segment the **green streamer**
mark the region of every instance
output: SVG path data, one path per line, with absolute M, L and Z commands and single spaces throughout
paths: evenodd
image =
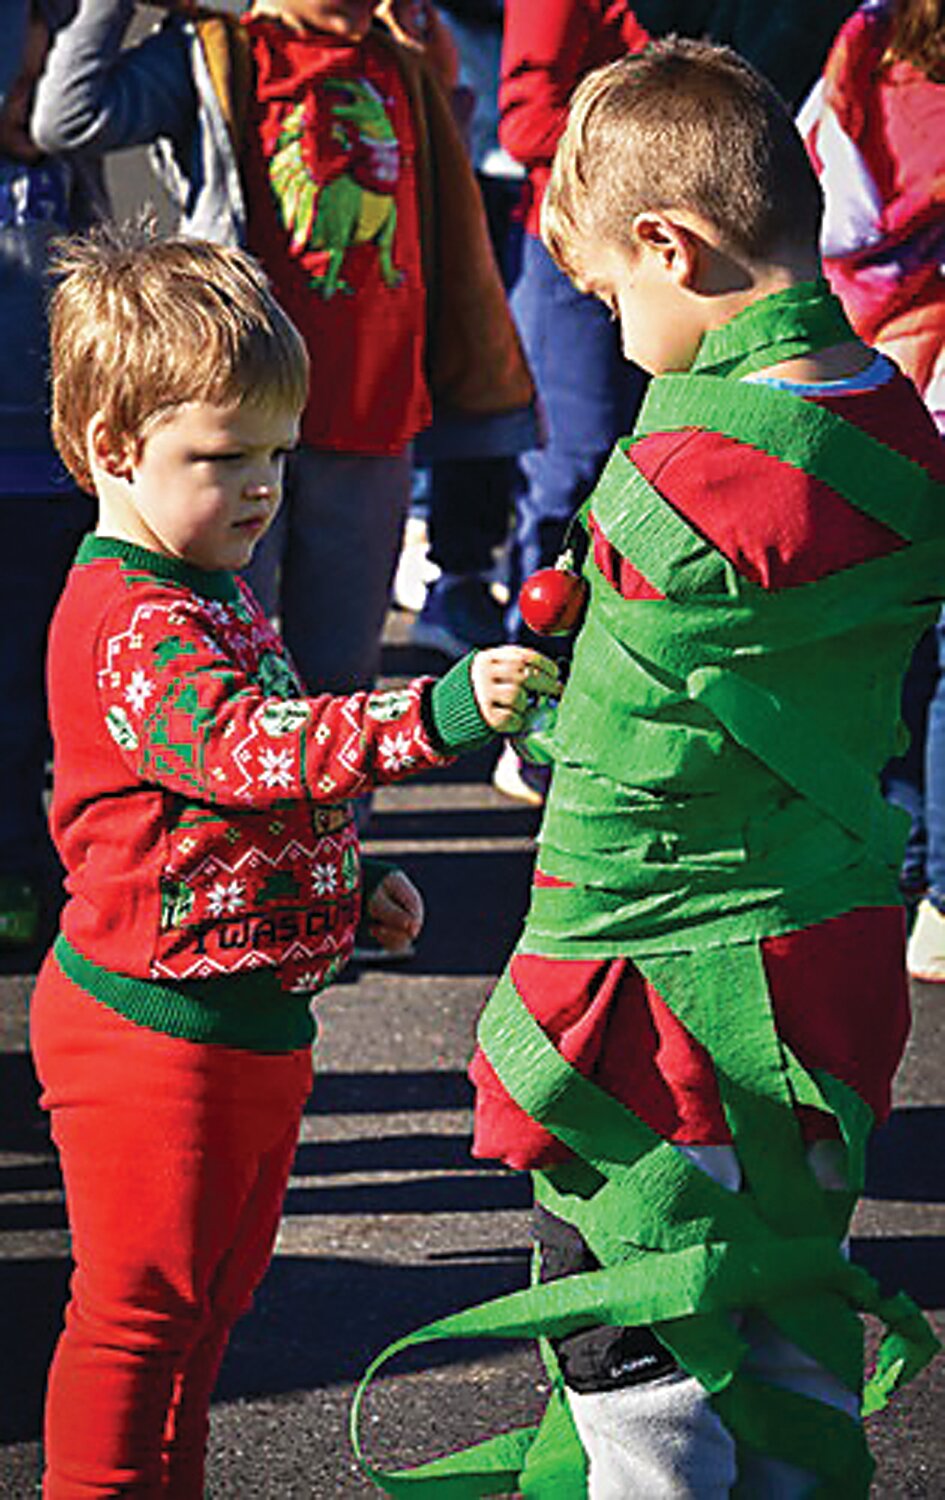
M 841 309 L 822 281 L 768 297 L 704 339 L 692 371 L 653 382 L 633 438 L 618 445 L 580 519 L 589 514 L 663 597 L 625 602 L 586 559 L 591 598 L 553 734 L 554 776 L 540 837 L 540 868 L 560 883 L 536 887 L 518 952 L 560 958 L 628 957 L 711 1059 L 744 1182 L 742 1192 L 730 1193 L 563 1059 L 528 1009 L 507 968 L 480 1019 L 479 1043 L 512 1100 L 572 1152 L 566 1164 L 534 1175 L 536 1201 L 580 1231 L 602 1269 L 541 1283 L 427 1325 L 385 1350 L 365 1375 L 352 1410 L 352 1440 L 365 1471 L 386 1493 L 461 1496 L 516 1493 L 547 1500 L 586 1496 L 586 1469 L 548 1339 L 594 1325 L 651 1327 L 685 1371 L 700 1381 L 742 1451 L 766 1453 L 813 1474 L 816 1496 L 867 1497 L 872 1466 L 861 1425 L 827 1404 L 751 1378 L 739 1319 L 758 1314 L 875 1412 L 939 1347 L 919 1309 L 903 1293 L 889 1299 L 842 1251 L 862 1177 L 872 1113 L 852 1089 L 824 1072 L 806 1070 L 777 1034 L 760 945 L 765 937 L 791 932 L 859 907 L 895 905 L 903 827 L 879 793 L 876 770 L 895 751 L 899 680 L 912 643 L 936 615 L 945 565 L 945 491 L 919 467 L 832 414 L 779 389 L 743 382 L 744 374 L 852 337 Z M 802 469 L 911 544 L 806 585 L 768 592 L 743 577 L 631 463 L 627 450 L 639 436 L 693 426 L 713 430 Z M 400 1474 L 372 1468 L 362 1453 L 357 1426 L 365 1388 L 379 1368 L 402 1348 L 452 1337 L 541 1338 L 554 1389 L 544 1423 Z M 796 1120 L 799 1105 L 832 1114 L 846 1152 L 846 1184 L 828 1191 L 814 1177 Z M 875 1315 L 887 1328 L 873 1373 L 864 1386 L 861 1312 Z

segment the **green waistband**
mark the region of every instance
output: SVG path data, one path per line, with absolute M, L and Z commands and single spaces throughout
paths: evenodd
M 53 953 L 64 974 L 86 993 L 134 1023 L 160 1033 L 199 1042 L 209 1042 L 265 1053 L 284 1053 L 310 1045 L 316 1035 L 309 994 L 292 994 L 281 989 L 275 970 L 264 969 L 212 979 L 181 982 L 147 980 L 117 973 L 99 966 L 80 954 L 61 933 L 55 941 Z

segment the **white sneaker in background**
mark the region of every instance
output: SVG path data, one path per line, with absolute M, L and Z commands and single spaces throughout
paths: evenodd
M 945 982 L 945 916 L 925 897 L 919 905 L 907 948 L 907 969 L 911 978 L 921 981 L 934 983 Z
M 522 759 L 511 744 L 506 744 L 501 752 L 493 773 L 492 784 L 497 791 L 508 797 L 533 807 L 542 807 L 550 779 L 549 766 L 530 764 Z
M 426 521 L 421 516 L 411 515 L 406 522 L 404 538 L 395 575 L 392 593 L 393 601 L 398 608 L 416 613 L 423 609 L 429 587 L 439 576 L 440 570 L 428 557 L 428 534 Z

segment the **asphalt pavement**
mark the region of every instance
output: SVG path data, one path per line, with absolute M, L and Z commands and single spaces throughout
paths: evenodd
M 496 795 L 489 784 L 490 756 L 484 753 L 430 778 L 379 793 L 369 848 L 403 863 L 426 894 L 429 921 L 417 954 L 406 963 L 352 973 L 320 1001 L 316 1083 L 304 1124 L 275 1258 L 251 1313 L 237 1326 L 213 1407 L 208 1500 L 339 1500 L 378 1493 L 357 1469 L 346 1432 L 353 1387 L 373 1356 L 395 1338 L 440 1315 L 526 1283 L 528 1267 L 528 1190 L 520 1176 L 474 1161 L 468 1154 L 471 1094 L 465 1075 L 477 1013 L 514 940 L 527 897 L 536 815 Z M 26 1051 L 26 1005 L 39 952 L 0 960 L 0 1496 L 21 1499 L 38 1494 L 43 1379 L 60 1320 L 70 1266 L 60 1180 Z M 896 1111 L 873 1145 L 867 1196 L 858 1214 L 853 1254 L 888 1286 L 908 1289 L 945 1335 L 945 998 L 936 987 L 916 987 L 914 1032 L 898 1083 Z M 384 1370 L 367 1402 L 364 1430 L 369 1457 L 383 1464 L 406 1465 L 537 1417 L 548 1390 L 531 1347 L 469 1344 L 412 1351 Z M 941 1358 L 870 1424 L 878 1464 L 874 1495 L 945 1497 L 945 1359 Z M 384 668 L 393 677 L 442 668 L 442 661 L 404 645 L 405 615 L 393 615 Z

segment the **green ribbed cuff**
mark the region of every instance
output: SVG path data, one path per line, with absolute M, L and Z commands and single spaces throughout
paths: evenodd
M 471 652 L 454 665 L 446 674 L 434 683 L 430 695 L 430 711 L 433 733 L 446 753 L 457 754 L 476 749 L 490 742 L 495 736 L 480 712 L 472 685 L 471 670 L 475 652 Z

